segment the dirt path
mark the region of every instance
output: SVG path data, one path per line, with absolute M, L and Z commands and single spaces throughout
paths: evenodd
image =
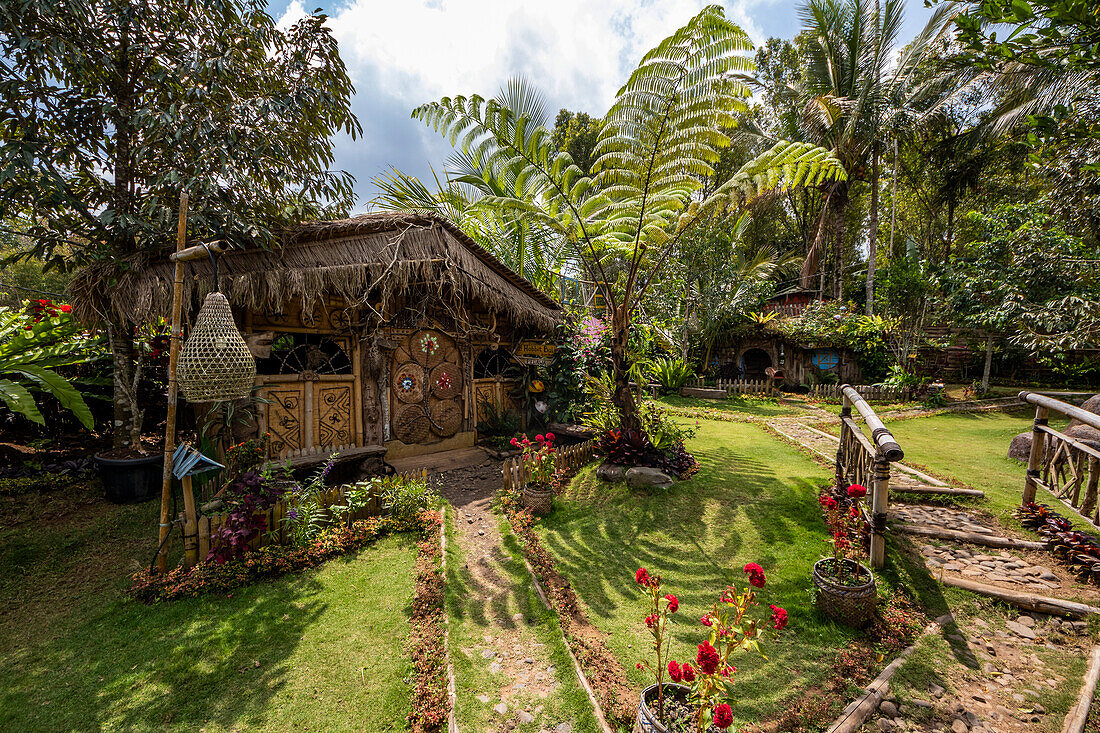
M 588 729 L 582 708 L 577 709 L 579 687 L 570 668 L 562 668 L 557 625 L 535 601 L 525 566 L 506 545 L 499 518 L 492 512 L 491 501 L 501 483 L 499 463 L 456 469 L 442 474 L 440 491 L 453 508 L 453 538 L 461 558 L 460 566 L 449 572 L 449 604 L 456 675 L 456 715 L 461 731 L 537 731 L 545 733 L 569 733 Z

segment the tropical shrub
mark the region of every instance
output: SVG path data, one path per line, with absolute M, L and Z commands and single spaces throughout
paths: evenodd
M 244 554 L 248 551 L 250 542 L 268 528 L 264 513 L 283 497 L 286 490 L 266 480 L 258 471 L 246 471 L 231 482 L 224 491 L 224 498 L 229 509 L 225 522 L 211 537 L 212 548 L 207 558 L 219 565 Z
M 674 594 L 661 595 L 662 579 L 639 567 L 635 574 L 635 583 L 651 597 L 652 606 L 644 621 L 653 638 L 655 666 L 648 661 L 638 663 L 637 668 L 648 668 L 653 672 L 658 692 L 658 719 L 671 730 L 693 730 L 702 733 L 710 728 L 727 729 L 734 723 L 730 702 L 734 699 L 733 675 L 738 671 L 729 661 L 737 650 L 744 649 L 761 653 L 759 639 L 767 625 L 777 632 L 786 627 L 788 619 L 786 609 L 770 604 L 770 621 L 758 621 L 748 614 L 757 605 L 755 589 L 765 587 L 766 577 L 761 565 L 749 563 L 743 567 L 748 580 L 743 592 L 735 585 L 727 586 L 710 610 L 699 621 L 710 630 L 708 638 L 698 645 L 695 664 L 673 660 L 664 663 L 668 650 L 667 617 L 678 610 L 679 602 Z M 687 697 L 676 695 L 664 696 L 663 679 L 666 671 L 673 682 L 688 686 Z
M 25 311 L 0 306 L 0 399 L 10 410 L 44 426 L 45 420 L 31 392 L 40 391 L 49 394 L 68 410 L 89 430 L 93 428 L 92 413 L 79 390 L 69 380 L 56 373 L 58 368 L 86 363 L 104 356 L 99 340 L 87 334 L 71 320 L 69 305 L 54 305 L 50 300 L 32 302 Z
M 693 375 L 693 369 L 680 358 L 665 357 L 653 360 L 650 372 L 653 379 L 660 384 L 662 393 L 666 394 L 678 392 Z
M 389 514 L 397 531 L 413 530 L 418 524 L 420 515 L 431 509 L 435 503 L 435 494 L 425 480 L 397 475 L 380 480 L 384 488 L 383 495 L 383 507 Z
M 1074 571 L 1082 582 L 1089 581 L 1100 584 L 1100 544 L 1091 536 L 1083 532 L 1074 530 L 1072 522 L 1064 516 L 1050 509 L 1047 505 L 1030 502 L 1015 510 L 1015 514 L 1023 526 L 1040 534 L 1057 559 Z
M 502 447 L 522 429 L 522 420 L 519 414 L 504 407 L 498 408 L 491 402 L 486 400 L 480 403 L 478 410 L 483 417 L 476 426 L 479 436 L 491 445 L 498 448 Z

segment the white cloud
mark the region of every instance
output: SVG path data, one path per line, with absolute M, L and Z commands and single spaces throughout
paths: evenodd
M 410 107 L 447 95 L 476 93 L 492 96 L 506 79 L 517 74 L 525 75 L 542 89 L 553 106 L 564 106 L 600 114 L 608 107 L 616 90 L 643 54 L 702 8 L 702 0 L 663 0 L 648 2 L 633 0 L 556 0 L 552 3 L 525 0 L 356 0 L 332 11 L 330 24 L 339 42 L 342 55 L 354 80 L 369 68 L 377 74 L 380 91 L 409 102 Z M 759 0 L 742 0 L 726 10 L 729 17 L 740 24 L 757 42 L 763 38 L 745 9 Z M 301 0 L 292 1 L 281 21 L 286 24 L 306 13 Z

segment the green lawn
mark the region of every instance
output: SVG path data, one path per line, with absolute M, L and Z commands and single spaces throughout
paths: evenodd
M 327 563 L 323 568 L 219 595 L 149 607 L 124 598 L 125 577 L 151 556 L 154 504 L 120 507 L 97 502 L 60 517 L 10 526 L 0 533 L 0 731 L 164 730 L 369 731 L 404 730 L 409 704 L 410 665 L 404 651 L 413 587 L 416 544 L 406 537 L 387 538 L 362 551 Z
M 745 655 L 738 660 L 740 702 L 734 713 L 742 723 L 774 717 L 793 697 L 822 679 L 837 652 L 854 634 L 822 619 L 812 607 L 809 592 L 812 564 L 827 552 L 826 537 L 815 495 L 829 479 L 828 472 L 755 425 L 744 423 L 704 421 L 690 446 L 703 466 L 699 474 L 665 493 L 651 494 L 597 481 L 591 466 L 577 476 L 551 516 L 540 523 L 541 536 L 581 598 L 593 623 L 609 634 L 608 643 L 639 689 L 649 681 L 634 665 L 648 653 L 648 636 L 643 621 L 647 606 L 632 577 L 639 566 L 664 577 L 666 591 L 679 595 L 682 606 L 673 623 L 673 656 L 694 661 L 695 646 L 704 638 L 698 619 L 729 582 L 744 585 L 743 564 L 760 562 L 768 574 L 768 584 L 759 597 L 764 613 L 772 602 L 788 609 L 791 625 L 778 640 L 765 640 L 763 646 L 771 662 Z
M 1003 521 L 1012 522 L 1011 511 L 1020 504 L 1027 465 L 1007 457 L 1007 450 L 1013 436 L 1030 428 L 1033 415 L 1029 410 L 1008 412 L 952 413 L 886 423 L 905 452 L 904 463 L 928 468 L 935 474 L 984 491 L 987 498 L 979 503 L 983 510 L 999 516 Z M 1051 420 L 1051 426 L 1057 428 L 1064 427 L 1065 421 Z M 1041 501 L 1055 502 L 1049 495 Z
M 708 399 L 670 395 L 659 397 L 656 401 L 679 412 L 688 412 L 698 410 L 714 410 L 732 417 L 741 417 L 747 421 L 756 418 L 768 418 L 800 415 L 806 413 L 806 402 L 800 398 L 784 398 L 782 404 L 777 400 L 772 398 L 741 395 L 731 397 L 727 399 Z

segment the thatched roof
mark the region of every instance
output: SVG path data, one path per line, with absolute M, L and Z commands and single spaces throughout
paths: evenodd
M 221 288 L 232 304 L 262 311 L 279 312 L 286 302 L 300 297 L 308 302 L 327 294 L 362 303 L 372 290 L 385 298 L 409 286 L 423 285 L 442 297 L 480 301 L 486 308 L 508 315 L 515 324 L 549 330 L 560 320 L 560 306 L 473 241 L 451 222 L 433 215 L 398 213 L 373 213 L 342 220 L 304 223 L 286 235 L 284 246 L 274 249 L 249 248 L 225 252 L 218 259 Z M 168 314 L 172 298 L 173 265 L 164 257 L 139 256 L 121 263 L 94 265 L 79 273 L 69 287 L 75 312 L 86 320 L 123 320 L 137 323 Z M 207 259 L 186 263 L 185 304 L 213 288 L 213 267 Z

